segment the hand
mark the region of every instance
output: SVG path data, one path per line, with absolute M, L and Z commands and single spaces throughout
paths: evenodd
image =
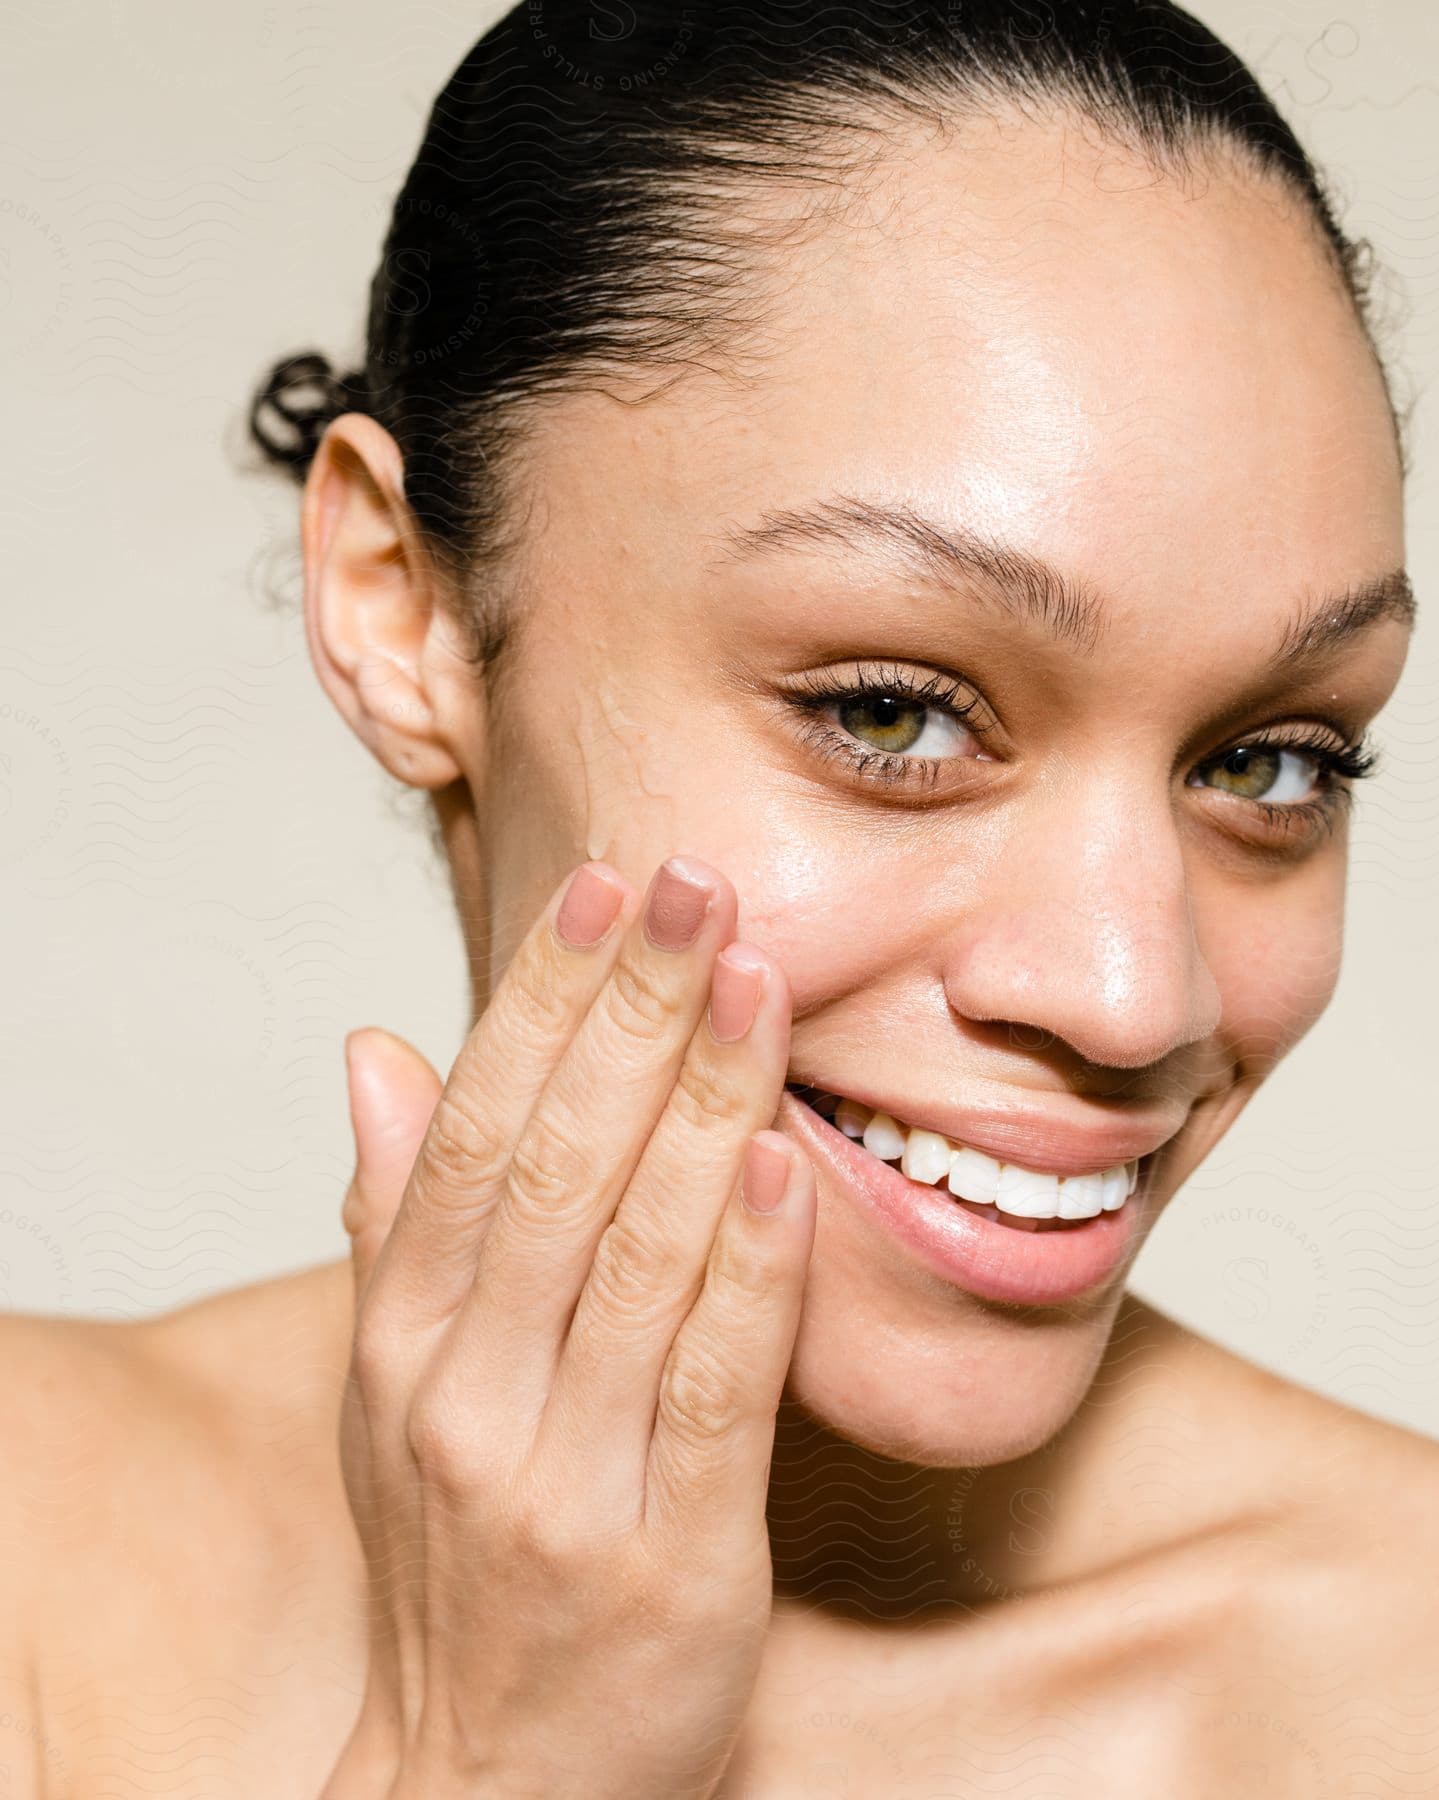
M 552 896 L 515 955 L 444 1085 L 410 1047 L 379 1032 L 355 1034 L 348 1045 L 358 1174 L 346 1202 L 356 1281 L 356 1320 L 341 1436 L 344 1477 L 371 1576 L 371 1664 L 359 1721 L 326 1791 L 327 1800 L 362 1794 L 660 1800 L 713 1794 L 730 1757 L 752 1687 L 772 1601 L 765 1500 L 776 1409 L 791 1355 L 814 1225 L 814 1173 L 799 1148 L 771 1128 L 787 1069 L 791 998 L 783 971 L 754 947 L 734 945 L 734 888 L 710 866 L 685 857 L 677 877 L 661 870 L 649 887 L 650 941 L 633 888 L 605 863 L 586 864 Z M 586 948 L 562 941 L 555 922 L 569 929 L 604 933 Z

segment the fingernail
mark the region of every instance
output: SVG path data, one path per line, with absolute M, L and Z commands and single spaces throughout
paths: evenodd
M 586 863 L 574 874 L 555 917 L 555 932 L 569 947 L 592 947 L 603 939 L 619 912 L 623 897 L 622 890 L 597 865 Z
M 766 1140 L 752 1138 L 746 1148 L 741 1183 L 741 1196 L 744 1204 L 752 1213 L 771 1214 L 780 1207 L 788 1182 L 791 1161 L 787 1153 Z
M 741 942 L 726 947 L 717 958 L 713 974 L 709 1014 L 710 1030 L 717 1041 L 726 1043 L 738 1040 L 748 1031 L 756 1015 L 764 976 L 765 960 L 758 951 Z
M 661 866 L 652 884 L 645 914 L 645 934 L 655 947 L 678 951 L 690 944 L 697 935 L 714 896 L 713 876 L 703 865 L 673 856 Z

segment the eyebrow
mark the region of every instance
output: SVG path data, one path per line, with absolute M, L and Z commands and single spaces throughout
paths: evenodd
M 859 554 L 878 555 L 902 569 L 965 588 L 968 596 L 1086 651 L 1094 649 L 1105 629 L 1106 611 L 1099 594 L 1042 558 L 1010 548 L 973 531 L 940 524 L 907 506 L 841 494 L 796 508 L 768 511 L 753 525 L 730 524 L 717 534 L 718 554 L 707 566 L 710 570 L 803 547 L 837 547 Z M 1417 609 L 1409 579 L 1401 568 L 1303 607 L 1288 624 L 1269 662 L 1273 672 L 1310 662 L 1380 622 L 1392 618 L 1412 627 Z

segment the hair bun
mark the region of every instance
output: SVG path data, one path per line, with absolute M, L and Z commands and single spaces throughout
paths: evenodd
M 364 370 L 340 375 L 322 353 L 310 352 L 286 358 L 274 365 L 252 399 L 249 422 L 251 436 L 269 461 L 286 469 L 303 481 L 328 423 L 345 412 L 369 410 L 370 393 Z

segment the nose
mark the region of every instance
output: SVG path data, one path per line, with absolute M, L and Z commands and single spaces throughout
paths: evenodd
M 1129 1069 L 1150 1065 L 1212 1034 L 1220 1021 L 1220 991 L 1196 936 L 1193 902 L 1182 844 L 1165 795 L 1138 795 L 1127 786 L 1079 796 L 1072 790 L 1033 803 L 993 851 L 956 911 L 945 951 L 945 987 L 952 1008 L 968 1020 L 1009 1026 L 1015 1045 L 1039 1047 L 1060 1038 L 1091 1063 Z

